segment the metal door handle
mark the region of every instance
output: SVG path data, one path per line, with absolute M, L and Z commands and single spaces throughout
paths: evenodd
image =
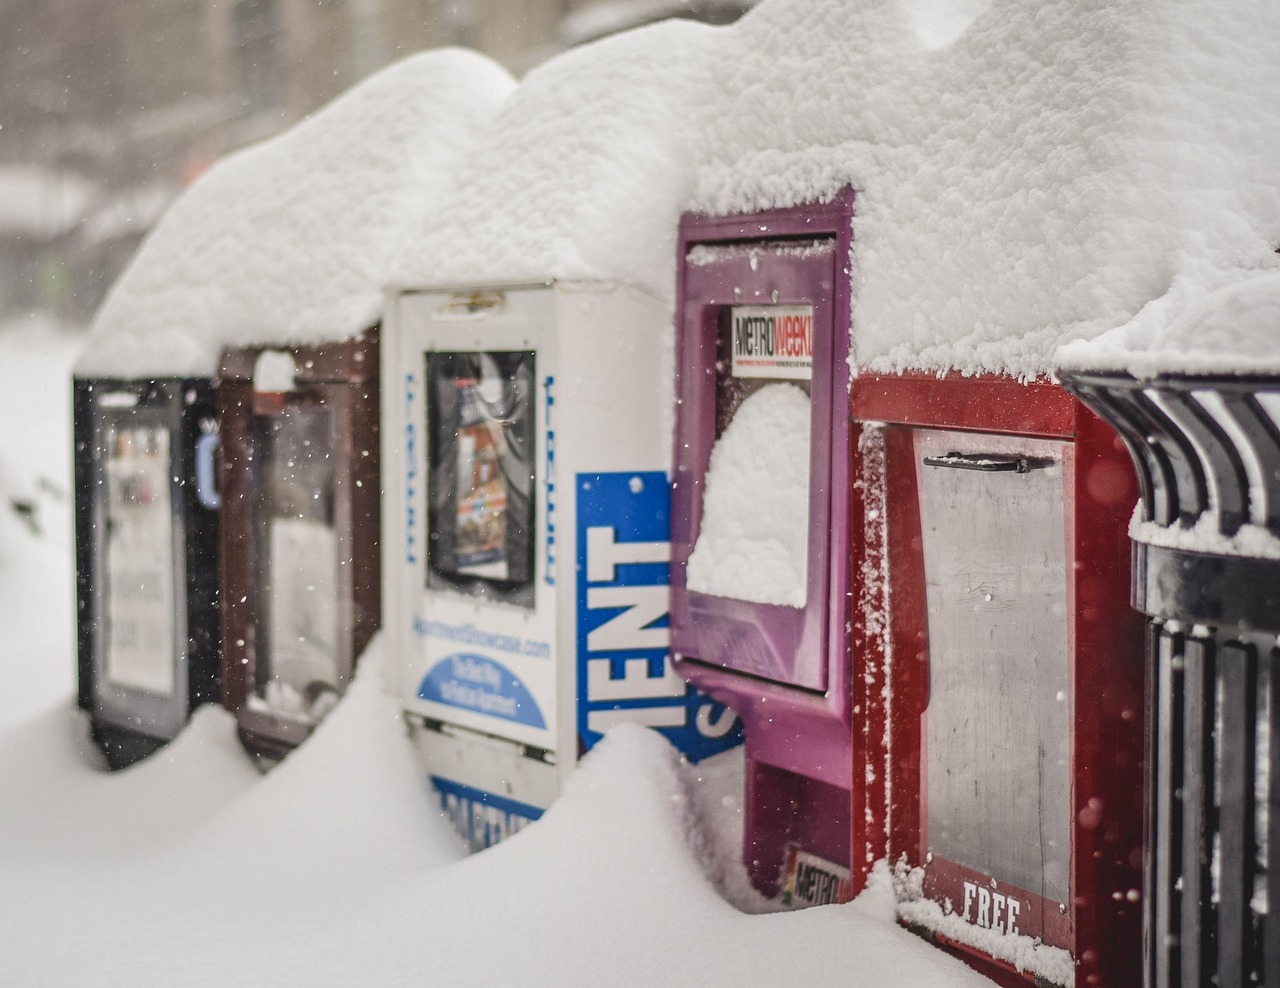
M 950 468 L 992 473 L 997 472 L 1026 473 L 1036 469 L 1046 469 L 1056 461 L 1046 458 L 1038 458 L 1013 454 L 981 453 L 963 453 L 952 451 L 944 454 L 924 456 L 923 462 L 926 466 Z

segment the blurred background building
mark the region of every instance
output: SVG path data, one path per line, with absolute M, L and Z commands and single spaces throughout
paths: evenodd
M 376 69 L 420 49 L 456 44 L 479 49 L 520 75 L 562 49 L 670 16 L 728 24 L 756 0 L 110 0 L 1 0 L 0 5 L 0 320 L 41 309 L 68 323 L 87 321 L 144 236 L 175 197 L 219 156 L 282 130 Z

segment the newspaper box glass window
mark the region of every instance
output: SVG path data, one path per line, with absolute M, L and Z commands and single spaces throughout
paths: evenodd
M 534 473 L 533 469 L 535 376 L 533 352 L 492 352 L 433 352 L 426 357 L 428 462 L 429 475 L 427 585 L 529 607 L 533 606 L 534 534 Z
M 256 417 L 253 424 L 258 459 L 254 477 L 255 535 L 257 543 L 257 648 L 254 695 L 250 702 L 278 715 L 317 722 L 336 701 L 340 678 L 337 599 L 339 562 L 334 518 L 333 415 L 328 409 L 287 406 L 279 415 Z
M 728 306 L 720 312 L 716 343 L 715 440 L 706 477 L 702 527 L 688 563 L 688 588 L 699 593 L 802 609 L 808 594 L 811 385 L 813 369 L 813 305 Z
M 170 486 L 170 431 L 157 425 L 136 426 L 114 421 L 106 428 L 107 530 L 105 550 L 107 617 L 105 624 L 105 673 L 111 683 L 166 696 L 171 695 L 175 686 L 174 651 L 176 625 L 173 582 L 174 532 Z

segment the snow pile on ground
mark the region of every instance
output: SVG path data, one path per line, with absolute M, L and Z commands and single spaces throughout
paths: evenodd
M 43 709 L 51 699 L 71 693 L 75 674 L 74 584 L 71 491 L 71 366 L 85 339 L 82 331 L 63 328 L 46 318 L 35 316 L 0 324 L 0 559 L 0 727 Z
M 110 775 L 89 734 L 87 719 L 67 703 L 59 703 L 28 719 L 0 730 L 0 789 L 6 796 L 0 804 L 0 832 L 10 847 L 21 848 L 24 860 L 60 861 L 65 865 L 96 866 L 103 858 L 158 852 L 202 825 L 255 782 L 259 774 L 237 746 L 234 721 L 223 709 L 199 708 L 188 726 L 171 745 L 132 770 Z M 193 763 L 199 763 L 199 786 L 193 786 L 190 775 Z
M 746 398 L 713 448 L 706 478 L 702 526 L 687 565 L 687 586 L 692 591 L 756 602 L 803 608 L 807 593 L 810 429 L 811 408 L 809 398 L 797 385 L 772 383 Z
M 1017 0 L 965 3 L 950 22 L 927 16 L 937 8 L 920 0 L 881 0 L 855 5 L 836 0 L 767 0 L 735 26 L 710 69 L 721 90 L 708 104 L 695 204 L 712 213 L 781 205 L 827 196 L 847 183 L 857 190 L 853 256 L 855 362 L 877 370 L 993 371 L 1028 376 L 1046 373 L 1056 346 L 1134 321 L 1164 323 L 1189 299 L 1239 272 L 1278 267 L 1272 251 L 1280 239 L 1280 187 L 1273 168 L 1280 146 L 1280 12 L 1262 0 L 1221 8 L 1188 0 L 1131 0 L 1053 4 Z
M 449 187 L 458 157 L 515 84 L 505 70 L 477 53 L 441 50 L 413 56 L 373 76 L 281 136 L 227 158 L 206 173 L 167 213 L 107 298 L 94 323 L 92 341 L 76 367 L 83 376 L 211 375 L 223 345 L 310 343 L 353 337 L 379 318 L 386 272 L 397 254 L 416 250 L 426 207 Z
M 894 925 L 892 895 L 883 879 L 853 904 L 779 915 L 752 890 L 741 862 L 743 765 L 741 749 L 689 766 L 656 734 L 626 726 L 593 749 L 563 797 L 544 818 L 496 850 L 467 858 L 416 762 L 396 701 L 379 690 L 380 640 L 371 643 L 349 692 L 307 742 L 264 777 L 239 747 L 232 717 L 218 707 L 202 707 L 172 745 L 121 773 L 103 772 L 83 715 L 72 708 L 75 657 L 70 508 L 50 498 L 41 504 L 45 533 L 36 536 L 0 503 L 0 876 L 0 983 L 55 985 L 450 985 L 753 984 L 835 980 L 869 988 L 975 988 L 988 982 Z M 0 328 L 0 420 L 15 427 L 0 430 L 0 476 L 9 491 L 38 492 L 37 478 L 65 487 L 70 473 L 68 366 L 83 335 L 35 323 Z
M 27 827 L 0 816 L 0 863 L 8 890 L 0 909 L 0 975 L 9 983 L 170 985 L 351 984 L 561 985 L 782 983 L 798 976 L 872 986 L 978 986 L 986 981 L 894 925 L 892 897 L 883 878 L 854 904 L 790 914 L 748 915 L 718 895 L 715 879 L 731 870 L 740 891 L 746 883 L 733 846 L 713 849 L 706 835 L 727 830 L 740 839 L 739 805 L 731 798 L 704 799 L 700 778 L 717 794 L 742 784 L 740 751 L 698 766 L 685 765 L 659 735 L 630 724 L 616 729 L 586 758 L 559 802 L 539 822 L 493 850 L 468 858 L 424 786 L 393 701 L 377 689 L 377 643 L 349 692 L 311 740 L 263 778 L 236 749 L 230 716 L 207 708 L 169 751 L 115 775 L 98 775 L 66 758 L 66 714 L 49 714 L 0 734 L 0 777 L 9 782 L 25 760 L 28 778 L 44 778 L 62 793 L 57 803 L 36 800 L 26 809 Z M 40 841 L 31 835 L 41 822 L 54 826 L 55 836 Z M 68 842 L 78 831 L 87 842 L 68 854 Z M 113 840 L 93 836 L 103 824 Z

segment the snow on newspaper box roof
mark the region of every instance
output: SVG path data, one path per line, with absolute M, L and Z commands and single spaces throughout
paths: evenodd
M 675 230 L 683 208 L 718 214 L 822 200 L 848 184 L 858 190 L 852 258 L 854 362 L 870 369 L 1047 374 L 1060 346 L 1147 324 L 1156 332 L 1206 292 L 1280 265 L 1280 176 L 1280 12 L 1257 0 L 1222 8 L 1193 0 L 1124 0 L 1046 4 L 1033 0 L 865 0 L 766 0 L 732 26 L 661 23 L 567 52 L 531 72 L 508 99 L 501 70 L 457 51 L 420 56 L 375 78 L 279 140 L 229 160 L 176 205 L 107 301 L 79 371 L 209 371 L 222 343 L 303 341 L 354 335 L 378 313 L 377 288 L 584 278 L 628 281 L 670 299 L 675 283 Z M 433 108 L 390 129 L 398 136 L 381 147 L 361 117 L 405 84 L 413 66 Z M 412 141 L 431 158 L 411 171 L 396 146 Z M 328 129 L 362 136 L 323 141 L 324 152 L 299 153 Z M 1086 362 L 1089 348 L 1075 343 L 1063 359 Z
M 417 250 L 403 254 L 390 281 L 409 287 L 531 282 L 548 280 L 626 282 L 667 300 L 674 294 L 677 224 L 692 190 L 695 154 L 704 134 L 707 95 L 712 92 L 707 70 L 729 39 L 728 30 L 676 19 L 627 32 L 566 52 L 529 72 L 466 155 L 456 193 L 435 203 Z
M 1280 176 L 1280 13 L 1255 0 L 1223 12 L 1193 0 L 1043 3 L 1032 0 L 765 0 L 735 24 L 721 29 L 675 22 L 634 31 L 560 56 L 529 74 L 470 151 L 456 195 L 438 201 L 420 250 L 404 255 L 395 282 L 444 284 L 558 277 L 628 280 L 670 299 L 675 282 L 677 220 L 684 208 L 720 215 L 827 199 L 846 185 L 858 190 L 852 262 L 854 362 L 873 369 L 1048 374 L 1058 347 L 1145 320 L 1162 325 L 1207 292 L 1257 270 L 1280 269 Z
M 378 73 L 278 137 L 232 155 L 217 164 L 174 204 L 113 288 L 96 317 L 89 343 L 76 364 L 76 374 L 107 376 L 212 375 L 223 345 L 314 343 L 353 337 L 379 318 L 385 272 L 393 255 L 414 245 L 427 204 L 444 193 L 460 154 L 515 85 L 507 71 L 475 52 L 447 49 L 412 56 Z
M 736 25 L 709 72 L 719 91 L 710 98 L 694 204 L 713 213 L 803 202 L 851 184 L 858 192 L 852 257 L 854 362 L 879 371 L 924 370 L 1040 375 L 1049 371 L 1057 346 L 1137 321 L 1165 324 L 1195 298 L 1248 272 L 1280 267 L 1273 251 L 1280 238 L 1280 8 L 1258 0 L 1223 6 L 1190 0 L 1088 0 L 1047 4 L 1039 0 L 863 0 L 767 0 Z

